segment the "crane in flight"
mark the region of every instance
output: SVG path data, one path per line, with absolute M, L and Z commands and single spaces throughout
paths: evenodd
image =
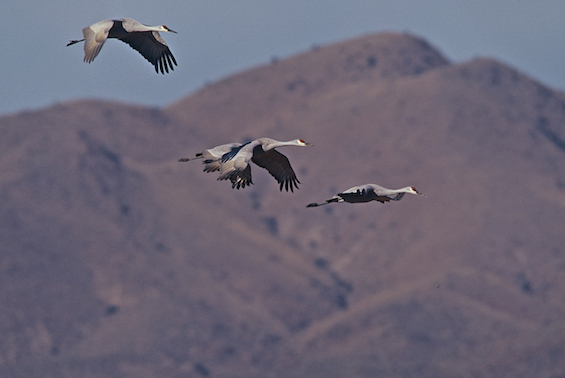
M 240 189 L 253 184 L 252 179 L 250 161 L 261 167 L 266 169 L 277 181 L 280 185 L 279 189 L 293 192 L 299 182 L 294 171 L 291 166 L 287 157 L 275 150 L 275 148 L 285 146 L 312 146 L 312 144 L 308 143 L 301 139 L 296 139 L 289 141 L 279 141 L 269 138 L 261 138 L 242 144 L 236 143 L 224 144 L 197 154 L 194 159 L 182 158 L 178 161 L 189 161 L 202 158 L 205 166 L 204 171 L 209 172 L 219 171 L 220 173 L 218 180 L 230 180 L 232 184 L 232 188 Z
M 115 20 L 111 19 L 100 21 L 83 29 L 82 31 L 84 38 L 79 40 L 71 40 L 66 46 L 70 46 L 80 42 L 85 41 L 84 48 L 84 62 L 92 62 L 98 54 L 108 38 L 116 38 L 128 44 L 137 51 L 154 66 L 157 73 L 169 73 L 169 68 L 174 71 L 173 64 L 178 65 L 168 46 L 158 32 L 168 32 L 177 33 L 164 25 L 156 26 L 149 26 L 142 24 L 135 20 L 130 18 L 123 18 Z
M 330 203 L 344 202 L 353 203 L 361 203 L 373 201 L 377 201 L 383 203 L 393 201 L 399 201 L 407 193 L 423 196 L 425 195 L 418 191 L 414 188 L 409 186 L 398 189 L 388 189 L 375 184 L 366 184 L 364 185 L 356 186 L 336 195 L 322 203 L 311 203 L 305 206 L 308 207 L 316 207 L 329 204 Z
M 221 157 L 220 166 L 220 175 L 217 180 L 230 180 L 233 186 L 234 180 L 238 180 L 243 186 L 252 184 L 251 169 L 249 162 L 251 161 L 260 167 L 265 168 L 276 179 L 280 186 L 279 189 L 293 192 L 299 181 L 287 157 L 274 149 L 284 146 L 314 146 L 301 139 L 296 139 L 288 141 L 279 141 L 269 138 L 259 138 L 235 148 Z

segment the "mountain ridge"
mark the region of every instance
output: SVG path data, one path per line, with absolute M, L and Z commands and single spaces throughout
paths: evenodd
M 2 241 L 0 305 L 9 310 L 0 315 L 0 372 L 6 377 L 82 377 L 281 376 L 367 377 L 414 376 L 557 376 L 564 371 L 564 282 L 565 167 L 563 156 L 565 96 L 488 57 L 453 64 L 421 38 L 386 32 L 326 46 L 225 78 L 162 109 L 94 100 L 80 100 L 0 118 L 4 136 L 0 141 L 0 237 Z M 316 147 L 280 149 L 289 158 L 302 184 L 296 193 L 281 192 L 270 174 L 253 166 L 254 185 L 239 191 L 203 172 L 199 162 L 176 162 L 215 145 L 263 136 L 284 139 L 303 138 Z M 426 197 L 407 196 L 397 203 L 335 204 L 307 210 L 305 204 L 323 200 L 345 189 L 368 181 L 389 187 L 416 186 Z

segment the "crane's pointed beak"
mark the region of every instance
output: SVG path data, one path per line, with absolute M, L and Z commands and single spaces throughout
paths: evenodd
M 168 29 L 168 32 L 173 32 L 171 33 L 179 34 L 177 32 L 171 29 Z
M 419 192 L 416 188 L 412 187 L 412 189 L 416 194 L 421 196 L 426 197 L 423 193 Z

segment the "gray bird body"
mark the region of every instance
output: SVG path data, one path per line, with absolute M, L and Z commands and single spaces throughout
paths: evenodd
M 391 201 L 399 201 L 407 193 L 424 196 L 413 187 L 408 186 L 398 189 L 388 189 L 375 184 L 366 184 L 364 185 L 356 186 L 338 194 L 322 203 L 310 203 L 305 207 L 316 207 L 336 202 L 359 203 L 364 203 L 373 201 L 377 201 L 383 203 Z

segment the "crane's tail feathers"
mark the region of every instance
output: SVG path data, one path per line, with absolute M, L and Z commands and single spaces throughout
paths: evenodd
M 80 39 L 82 40 L 72 40 L 66 45 L 69 46 L 70 46 L 80 42 L 85 41 L 85 39 Z

